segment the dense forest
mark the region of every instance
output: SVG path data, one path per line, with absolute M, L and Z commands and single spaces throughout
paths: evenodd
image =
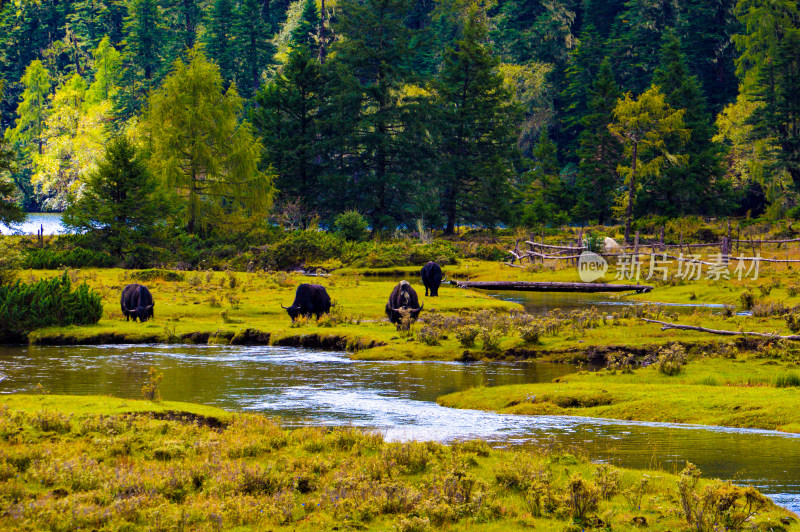
M 794 0 L 500 0 L 484 3 L 471 0 L 104 0 L 17 0 L 0 4 L 3 148 L 1 195 L 28 210 L 65 210 L 68 224 L 84 231 L 103 225 L 104 216 L 133 227 L 168 219 L 191 235 L 239 226 L 269 217 L 286 227 L 331 226 L 337 214 L 357 210 L 375 231 L 429 226 L 451 234 L 460 224 L 494 226 L 625 223 L 646 216 L 793 216 L 800 179 L 800 12 Z

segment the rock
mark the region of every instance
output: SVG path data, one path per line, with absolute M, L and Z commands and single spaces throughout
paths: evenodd
M 616 253 L 622 250 L 620 246 L 614 239 L 605 236 L 604 241 L 604 249 L 605 253 Z

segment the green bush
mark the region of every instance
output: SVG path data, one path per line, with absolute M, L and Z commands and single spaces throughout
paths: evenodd
M 269 247 L 265 254 L 272 268 L 277 269 L 284 269 L 311 262 L 321 262 L 341 255 L 345 248 L 343 240 L 335 235 L 326 232 L 309 230 L 307 231 L 297 231 L 287 234 L 286 238 L 274 245 Z
M 23 283 L 19 281 L 12 284 L 0 287 L 0 334 L 25 334 L 36 329 L 51 326 L 84 325 L 95 324 L 100 320 L 103 310 L 101 297 L 86 284 L 82 284 L 73 291 L 69 277 L 66 272 L 61 276 L 32 283 Z
M 682 370 L 682 366 L 686 364 L 686 352 L 682 345 L 675 343 L 670 346 L 661 348 L 659 351 L 658 362 L 658 368 L 660 373 L 669 376 L 673 376 L 679 374 Z
M 156 269 L 149 269 L 147 270 L 134 271 L 130 275 L 131 280 L 136 281 L 146 282 L 158 279 L 169 282 L 183 282 L 185 277 L 182 273 L 170 270 Z
M 64 267 L 76 268 L 97 267 L 112 267 L 116 262 L 109 253 L 102 251 L 97 251 L 81 248 L 75 248 L 70 250 L 32 249 L 26 251 L 21 262 L 22 269 L 58 269 Z
M 335 229 L 345 240 L 359 242 L 366 240 L 368 233 L 368 222 L 357 210 L 351 210 L 340 214 L 335 218 L 333 224 Z
M 19 252 L 10 244 L 10 240 L 1 236 L 0 237 L 0 286 L 10 283 L 15 277 L 15 270 L 18 266 L 19 262 Z

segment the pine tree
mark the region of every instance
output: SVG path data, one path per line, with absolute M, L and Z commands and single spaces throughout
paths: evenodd
M 124 20 L 127 10 L 124 0 L 77 0 L 72 2 L 66 18 L 70 28 L 75 34 L 78 39 L 90 48 L 96 48 L 104 37 L 108 36 L 113 46 L 119 46 L 124 36 L 123 32 Z
M 270 26 L 262 16 L 261 3 L 257 0 L 241 0 L 237 11 L 233 30 L 236 44 L 236 52 L 239 59 L 238 72 L 236 83 L 243 97 L 250 98 L 254 96 L 260 88 L 263 74 L 272 61 L 275 50 L 270 40 Z
M 670 215 L 706 213 L 714 212 L 716 207 L 722 199 L 718 181 L 723 174 L 721 146 L 711 140 L 714 132 L 698 79 L 689 73 L 686 59 L 681 50 L 681 44 L 675 33 L 669 32 L 665 37 L 661 52 L 661 64 L 654 74 L 653 84 L 659 87 L 668 105 L 674 109 L 684 109 L 684 124 L 691 134 L 685 144 L 676 139 L 666 141 L 670 152 L 682 152 L 686 157 L 686 164 L 668 169 L 659 180 L 654 180 L 648 194 L 649 212 L 659 212 Z
M 33 60 L 26 69 L 25 73 L 20 81 L 24 88 L 22 96 L 22 101 L 17 108 L 17 118 L 14 129 L 9 128 L 5 134 L 7 139 L 11 142 L 19 145 L 27 153 L 31 153 L 34 146 L 37 154 L 42 154 L 44 143 L 45 122 L 49 106 L 48 97 L 51 87 L 51 76 L 40 60 Z
M 163 221 L 170 208 L 160 191 L 158 182 L 147 169 L 145 162 L 137 152 L 134 145 L 125 137 L 117 137 L 107 144 L 104 155 L 97 168 L 88 178 L 81 197 L 71 202 L 64 214 L 63 221 L 65 226 L 93 238 L 116 257 L 121 257 L 150 234 L 158 223 Z
M 664 33 L 675 26 L 677 22 L 678 8 L 677 0 L 627 0 L 624 11 L 619 14 L 612 30 L 612 52 L 610 56 L 614 59 L 614 70 L 621 85 L 625 90 L 640 94 L 648 89 L 653 73 L 658 65 L 660 47 Z
M 613 120 L 613 112 L 621 92 L 615 80 L 610 61 L 606 58 L 600 65 L 597 75 L 588 92 L 588 112 L 582 119 L 583 130 L 580 135 L 578 155 L 580 159 L 576 206 L 572 213 L 581 221 L 596 220 L 602 224 L 610 222 L 613 202 L 613 192 L 618 180 L 616 168 L 622 157 L 622 147 L 618 139 L 611 134 L 607 127 Z
M 735 74 L 736 47 L 732 43 L 732 36 L 742 30 L 734 14 L 735 0 L 722 0 L 711 2 L 707 0 L 681 0 L 677 27 L 677 31 L 690 73 L 698 77 L 710 114 L 717 115 L 724 106 L 735 100 L 738 90 L 738 81 Z
M 581 0 L 581 19 L 583 23 L 581 27 L 581 32 L 589 23 L 593 26 L 597 32 L 600 39 L 606 41 L 611 34 L 616 18 L 625 7 L 625 0 Z
M 346 0 L 339 4 L 339 17 L 334 29 L 339 38 L 333 46 L 340 75 L 337 100 L 342 103 L 341 109 L 351 114 L 340 117 L 339 126 L 346 131 L 355 150 L 355 158 L 345 173 L 358 178 L 351 187 L 357 195 L 353 207 L 357 206 L 370 218 L 373 229 L 379 230 L 393 227 L 403 222 L 413 198 L 402 190 L 413 179 L 421 161 L 422 153 L 416 141 L 421 124 L 417 108 L 411 99 L 401 100 L 405 84 L 412 79 L 409 65 L 412 52 L 408 46 L 413 32 L 404 24 L 409 11 L 409 0 Z M 356 113 L 351 113 L 353 100 L 360 102 Z
M 316 4 L 316 0 L 305 0 L 303 4 L 303 8 L 298 25 L 291 31 L 291 40 L 296 47 L 306 47 L 310 55 L 315 56 L 319 50 L 318 35 L 320 24 L 320 18 Z
M 149 143 L 152 147 L 150 165 L 156 176 L 186 201 L 186 228 L 192 234 L 237 223 L 244 218 L 263 215 L 271 204 L 274 192 L 271 174 L 259 171 L 258 167 L 263 147 L 254 137 L 250 123 L 238 121 L 244 104 L 233 86 L 223 93 L 223 82 L 217 66 L 209 61 L 196 47 L 187 54 L 188 64 L 179 59 L 175 61 L 172 72 L 150 98 L 148 114 Z
M 86 104 L 91 105 L 107 100 L 112 100 L 116 95 L 118 91 L 122 70 L 121 54 L 112 46 L 110 38 L 106 36 L 101 41 L 92 53 L 94 60 L 94 80 L 87 91 L 86 98 Z
M 800 188 L 800 89 L 800 8 L 794 0 L 739 0 L 736 9 L 736 14 L 745 26 L 746 34 L 736 36 L 736 43 L 741 55 L 737 63 L 737 72 L 742 80 L 742 89 L 751 101 L 761 104 L 753 112 L 749 120 L 754 126 L 753 133 L 755 138 L 762 139 L 773 137 L 779 150 L 774 153 L 776 169 L 787 171 L 795 186 Z
M 559 98 L 561 121 L 562 126 L 558 142 L 569 152 L 568 158 L 573 159 L 576 155 L 576 140 L 582 129 L 582 120 L 588 112 L 588 93 L 598 74 L 598 69 L 604 58 L 603 44 L 596 30 L 593 25 L 587 24 L 581 34 L 578 45 L 570 54 L 569 61 L 565 75 L 566 88 L 561 93 Z
M 516 126 L 521 117 L 520 109 L 514 104 L 498 70 L 500 59 L 493 55 L 488 45 L 485 13 L 474 3 L 467 12 L 461 39 L 446 50 L 443 67 L 437 85 L 442 115 L 441 161 L 439 171 L 443 192 L 442 205 L 446 218 L 445 234 L 453 234 L 458 220 L 492 226 L 504 219 L 503 206 L 507 205 L 512 189 L 513 168 L 516 151 Z
M 631 226 L 634 205 L 643 180 L 660 175 L 667 162 L 674 164 L 682 164 L 685 158 L 679 155 L 669 152 L 667 148 L 667 138 L 674 136 L 685 141 L 690 133 L 683 126 L 684 110 L 674 110 L 666 103 L 664 95 L 660 93 L 657 87 L 652 87 L 634 100 L 629 92 L 619 100 L 613 112 L 614 122 L 608 125 L 609 131 L 623 143 L 625 156 L 629 162 L 629 166 L 619 165 L 618 172 L 624 179 L 624 184 L 627 188 L 627 199 L 621 196 L 619 208 L 625 219 L 625 240 L 630 241 Z
M 560 179 L 560 166 L 558 160 L 556 144 L 552 141 L 547 131 L 543 129 L 531 155 L 532 169 L 525 175 L 526 187 L 524 194 L 523 221 L 526 225 L 553 224 L 563 223 L 568 219 L 564 208 L 569 201 L 570 193 L 569 187 Z
M 25 214 L 14 199 L 15 188 L 13 182 L 7 181 L 0 177 L 0 224 L 8 226 L 24 221 Z M 6 148 L 5 138 L 0 137 L 0 176 L 11 169 L 11 164 L 13 160 L 13 152 Z M 5 84 L 0 79 L 0 99 L 4 96 L 5 90 Z M 2 268 L 2 264 L 0 264 L 0 271 Z
M 194 47 L 197 42 L 198 33 L 203 16 L 203 10 L 200 4 L 200 0 L 173 0 L 168 10 L 171 14 L 171 24 L 173 37 L 172 50 L 169 58 L 173 58 Z
M 215 61 L 220 69 L 220 73 L 226 84 L 230 84 L 235 78 L 236 68 L 236 55 L 235 44 L 233 40 L 233 27 L 234 13 L 232 0 L 215 0 L 210 16 L 209 29 L 206 37 L 207 41 L 207 49 L 209 57 Z
M 167 43 L 167 32 L 157 0 L 132 0 L 129 9 L 129 14 L 125 21 L 126 45 L 123 55 L 122 89 L 118 95 L 116 104 L 120 117 L 125 119 L 134 115 L 144 103 L 149 92 L 157 86 L 161 78 Z
M 321 185 L 320 176 L 322 166 L 318 160 L 324 155 L 322 149 L 323 145 L 320 141 L 321 118 L 320 114 L 324 104 L 326 81 L 321 65 L 311 57 L 310 49 L 302 47 L 292 51 L 281 73 L 260 91 L 256 98 L 256 107 L 253 112 L 253 123 L 264 142 L 266 158 L 276 173 L 276 185 L 283 199 L 290 201 L 300 200 L 302 204 L 318 212 L 332 208 L 324 202 L 326 194 Z

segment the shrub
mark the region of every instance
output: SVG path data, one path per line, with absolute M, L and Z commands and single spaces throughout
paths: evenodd
M 19 261 L 19 253 L 14 247 L 10 245 L 10 239 L 0 236 L 0 286 L 10 283 L 14 278 L 15 274 L 14 270 L 18 267 Z
M 680 474 L 678 485 L 678 491 L 683 512 L 684 518 L 695 530 L 741 530 L 748 521 L 765 506 L 769 504 L 769 500 L 752 487 L 743 487 L 735 486 L 729 483 L 717 481 L 712 484 L 706 485 L 700 490 L 698 485 L 701 474 L 700 469 L 688 462 L 686 467 Z
M 481 328 L 480 333 L 482 342 L 483 350 L 490 353 L 500 353 L 500 342 L 502 338 L 502 331 L 494 330 L 487 328 Z
M 585 244 L 588 250 L 595 253 L 602 253 L 605 249 L 605 238 L 603 234 L 593 232 L 589 232 L 585 239 Z
M 787 326 L 792 333 L 796 333 L 800 332 L 800 313 L 792 312 L 785 315 L 785 321 L 786 319 Z
M 673 376 L 679 374 L 682 369 L 682 367 L 686 362 L 686 356 L 685 349 L 681 345 L 676 343 L 668 347 L 664 347 L 659 351 L 658 364 L 659 373 L 669 376 Z
M 600 490 L 600 493 L 603 499 L 607 501 L 616 494 L 619 488 L 620 477 L 620 473 L 617 469 L 613 468 L 606 464 L 599 465 L 594 474 L 596 482 Z
M 185 277 L 182 273 L 170 270 L 158 269 L 146 269 L 148 270 L 143 270 L 131 272 L 130 279 L 134 281 L 147 282 L 158 279 L 170 282 L 180 282 L 184 281 Z
M 542 325 L 533 321 L 531 324 L 525 325 L 520 328 L 520 336 L 526 344 L 539 344 L 540 338 L 544 331 L 544 329 Z
M 740 300 L 742 304 L 742 308 L 745 310 L 750 310 L 753 308 L 755 301 L 755 297 L 753 293 L 748 289 L 745 290 L 740 293 Z
M 442 337 L 442 333 L 436 329 L 432 327 L 426 325 L 421 327 L 416 334 L 417 340 L 427 345 L 432 346 L 439 345 Z
M 25 334 L 36 329 L 50 326 L 87 325 L 97 323 L 102 316 L 103 310 L 101 297 L 86 284 L 82 284 L 72 291 L 70 277 L 65 272 L 61 276 L 29 283 L 16 282 L 10 285 L 0 286 L 0 333 Z
M 585 520 L 589 513 L 597 510 L 600 497 L 600 491 L 596 485 L 587 482 L 577 473 L 569 478 L 567 497 L 567 502 L 574 520 L 581 521 Z
M 358 242 L 366 240 L 368 233 L 368 222 L 360 213 L 355 210 L 351 210 L 340 214 L 335 218 L 333 224 L 335 229 L 345 240 Z
M 98 251 L 81 248 L 76 248 L 69 250 L 33 249 L 26 251 L 21 262 L 22 269 L 58 269 L 64 267 L 76 268 L 97 267 L 110 267 L 115 265 L 116 261 L 109 253 L 102 251 Z

